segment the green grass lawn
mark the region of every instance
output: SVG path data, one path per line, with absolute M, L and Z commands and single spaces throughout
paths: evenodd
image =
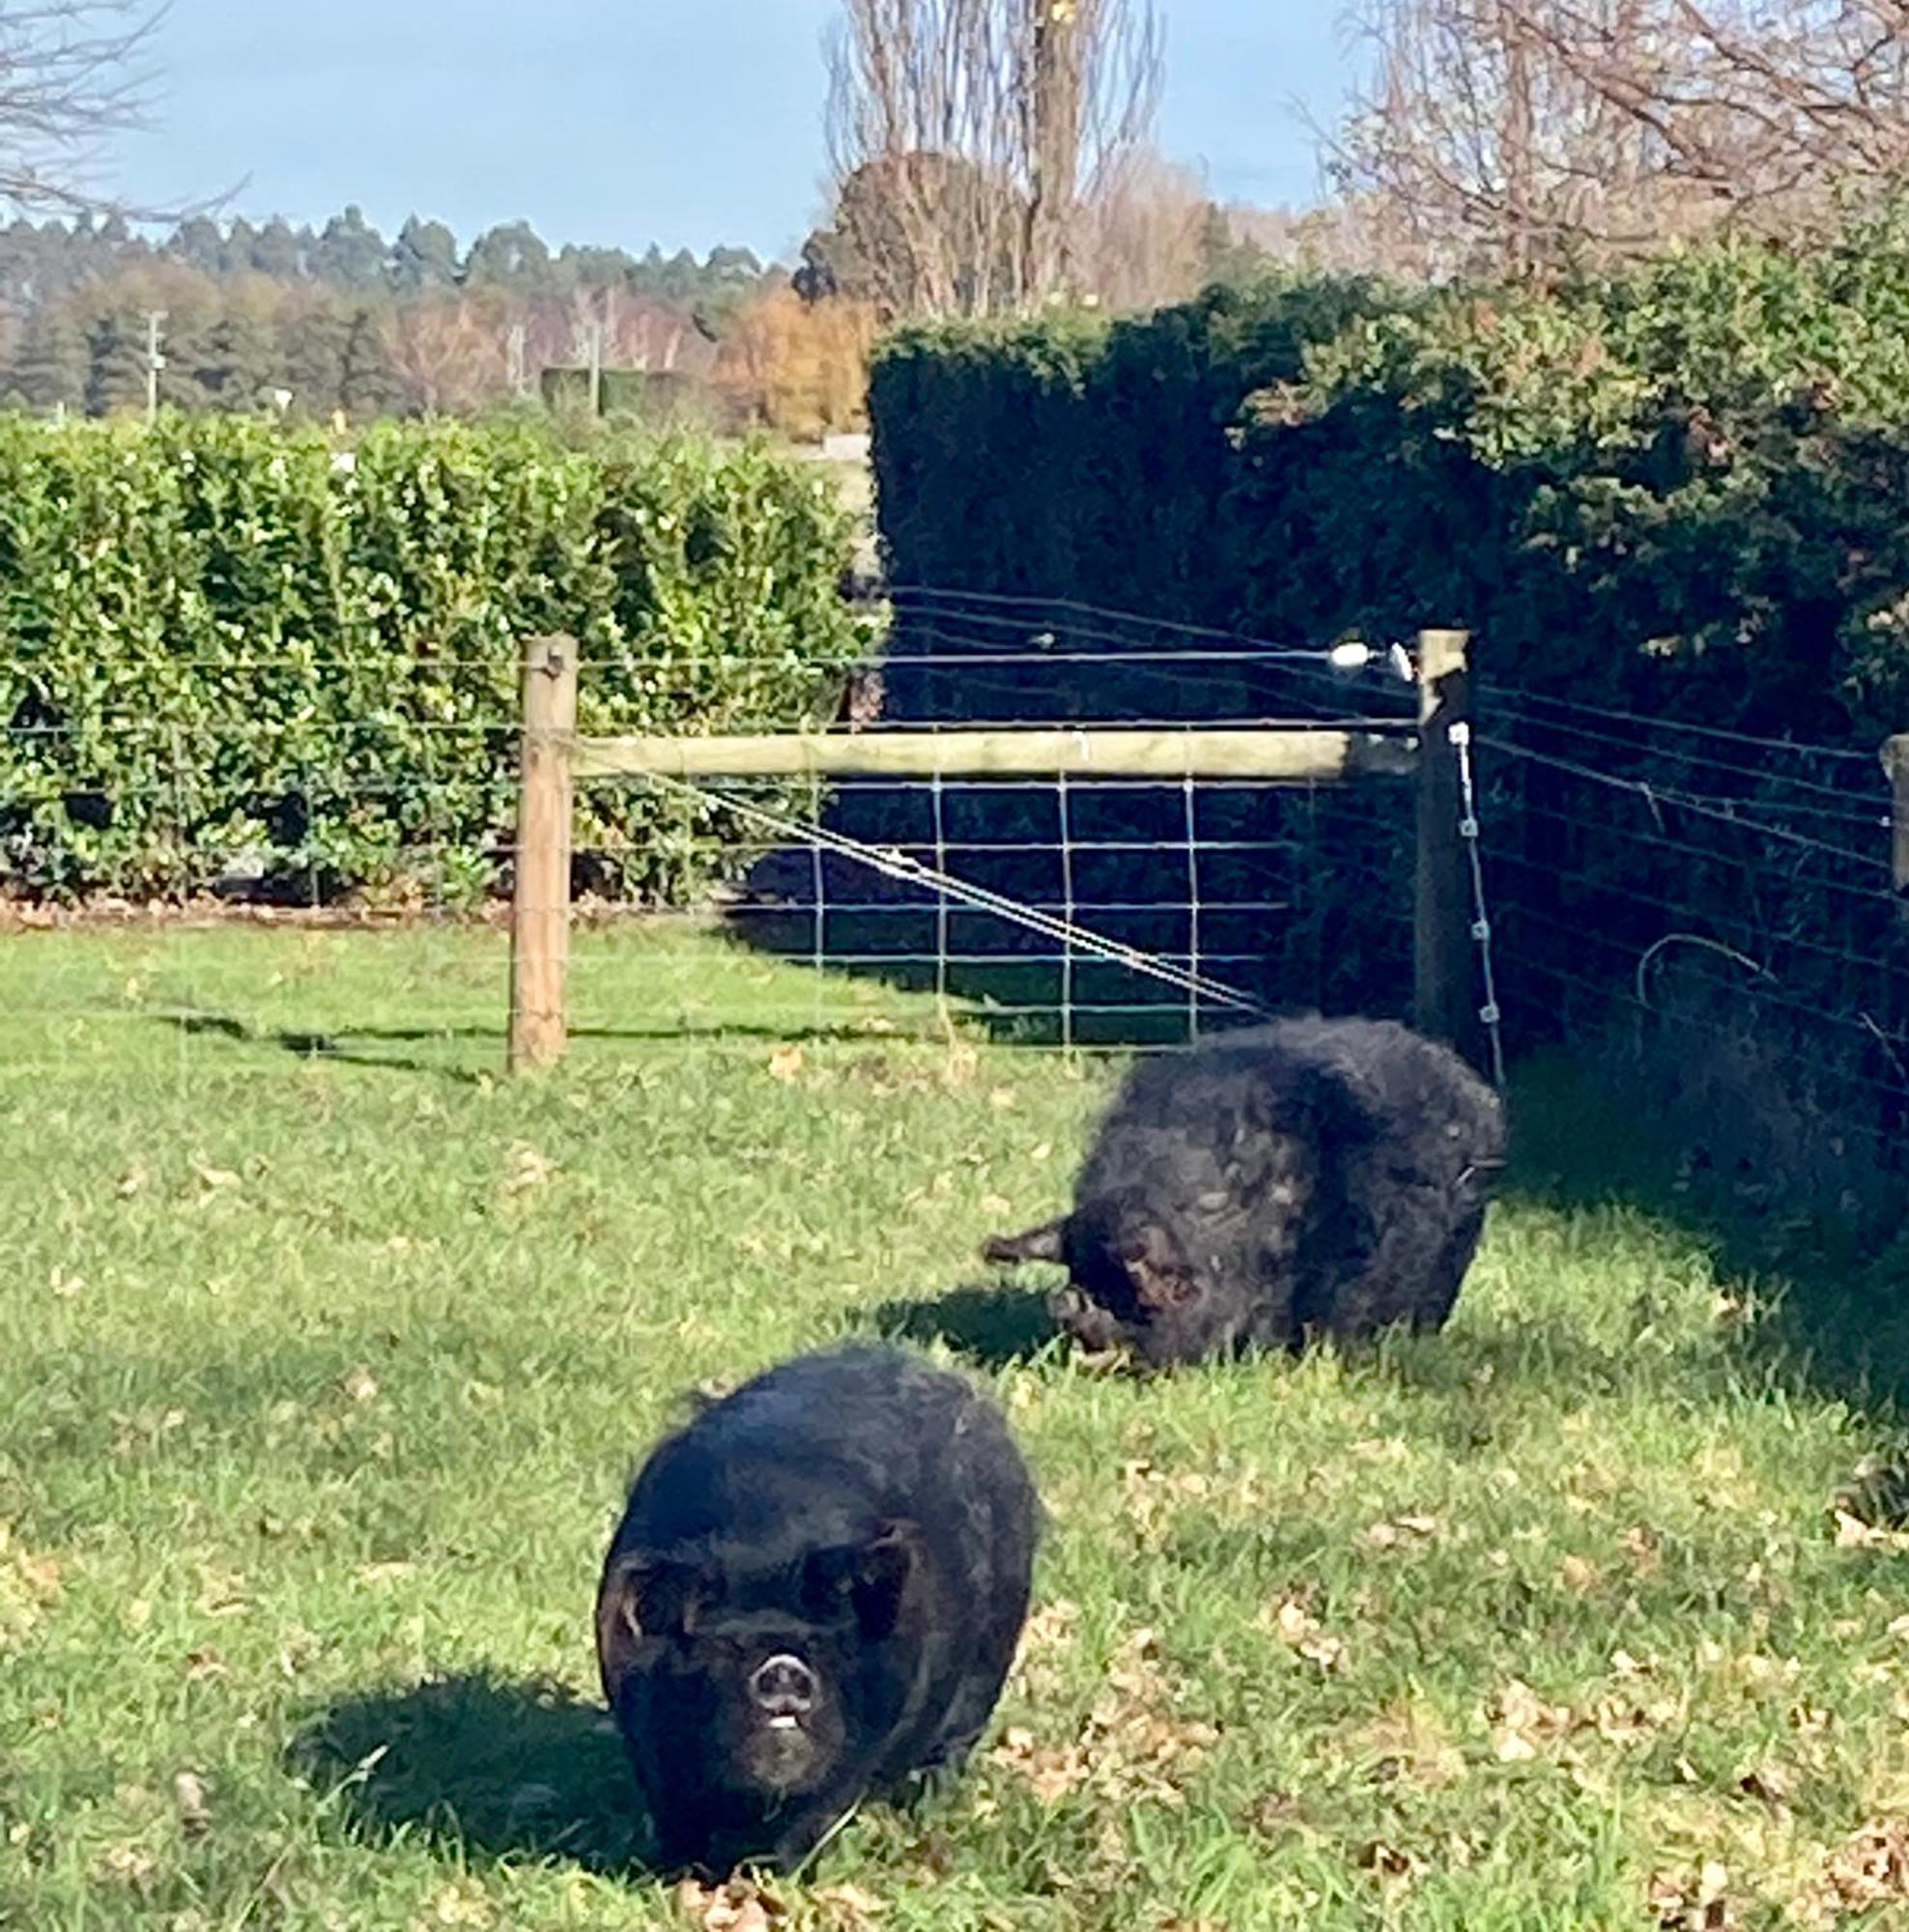
M 1143 1382 L 1092 1371 L 1044 1340 L 1034 1293 L 991 1285 L 972 1258 L 983 1234 L 1053 1209 L 1113 1067 L 939 1031 L 926 1002 L 755 958 L 697 930 L 659 924 L 579 936 L 576 1050 L 553 1077 L 498 1081 L 504 944 L 494 932 L 252 929 L 31 933 L 0 939 L 0 1209 L 9 1236 L 0 1319 L 0 1925 L 24 1928 L 664 1927 L 687 1906 L 631 1868 L 635 1799 L 596 1698 L 589 1621 L 598 1563 L 631 1467 L 692 1388 L 847 1333 L 895 1332 L 977 1367 L 1005 1401 L 1053 1514 L 1026 1657 L 971 1775 L 911 1814 L 867 1809 L 804 1883 L 696 1904 L 708 1926 L 931 1928 L 1543 1928 L 1909 1924 L 1909 1540 L 1888 1525 L 1886 1467 L 1840 1520 L 1836 1499 L 1897 1451 L 1894 1417 L 1779 1352 L 1778 1334 L 1809 1334 L 1807 1272 L 1785 1328 L 1704 1237 L 1581 1183 L 1616 1138 L 1557 1080 L 1524 1086 L 1525 1158 L 1448 1332 L 1358 1361 L 1249 1362 Z

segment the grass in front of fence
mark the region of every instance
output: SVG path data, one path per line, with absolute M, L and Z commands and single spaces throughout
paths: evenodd
M 852 1825 L 778 1923 L 898 1931 L 1404 1926 L 1503 1932 L 1678 1923 L 1895 1923 L 1909 1835 L 1909 1555 L 1886 1520 L 1886 1481 L 1840 1520 L 1834 1501 L 1895 1431 L 1768 1355 L 1755 1284 L 1724 1274 L 1705 1241 L 1624 1205 L 1505 1204 L 1448 1334 L 1354 1361 L 1240 1363 L 1142 1384 L 1095 1374 L 1042 1342 L 1038 1301 L 982 1277 L 977 1238 L 1052 1208 L 1111 1069 L 938 1032 L 932 1005 L 869 983 L 826 983 L 679 926 L 579 936 L 576 1053 L 554 1078 L 499 1083 L 502 939 L 454 928 L 26 934 L 0 944 L 0 1208 L 12 1236 L 0 1321 L 0 1923 L 65 1928 L 669 1926 L 680 1907 L 629 1870 L 632 1794 L 593 1695 L 590 1594 L 625 1475 L 689 1386 L 847 1332 L 898 1331 L 981 1363 L 1009 1406 L 1054 1513 L 1026 1662 L 972 1775 L 911 1816 L 874 1807 Z M 1542 1081 L 1520 1095 L 1564 1162 L 1595 1158 L 1602 1129 Z

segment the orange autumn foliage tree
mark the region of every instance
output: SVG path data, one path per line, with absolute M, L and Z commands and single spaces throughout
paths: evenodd
M 741 416 L 794 439 L 813 439 L 825 433 L 865 428 L 869 362 L 876 331 L 875 312 L 871 304 L 838 297 L 808 303 L 786 286 L 767 294 L 741 311 L 727 331 L 717 362 L 716 381 Z

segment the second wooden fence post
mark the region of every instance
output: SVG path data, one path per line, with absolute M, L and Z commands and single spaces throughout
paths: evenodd
M 1464 808 L 1454 726 L 1469 725 L 1468 633 L 1455 630 L 1430 630 L 1419 633 L 1419 711 L 1414 930 L 1414 1019 L 1419 1032 L 1456 1047 L 1475 1067 L 1484 1064 L 1475 984 L 1469 877 L 1461 823 Z
M 574 779 L 572 765 L 578 699 L 578 652 L 574 639 L 561 635 L 532 639 L 527 644 L 523 667 L 522 741 L 511 937 L 511 1002 L 508 1055 L 509 1071 L 520 1072 L 554 1064 L 563 1053 L 566 1033 L 565 987 L 569 937 Z

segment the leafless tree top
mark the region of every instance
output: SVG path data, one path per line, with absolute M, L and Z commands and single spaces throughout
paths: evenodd
M 98 187 L 109 136 L 141 125 L 156 83 L 151 43 L 165 10 L 146 0 L 0 0 L 0 197 L 20 208 L 43 212 L 76 212 L 119 207 Z M 149 211 L 120 208 L 129 215 Z
M 1652 249 L 1668 237 L 1731 224 L 1789 231 L 1819 218 L 1838 196 L 1899 175 L 1909 163 L 1909 0 L 1356 0 L 1353 18 L 1371 54 L 1367 82 L 1328 153 L 1343 185 L 1386 199 L 1425 236 L 1497 262 L 1541 263 L 1580 244 L 1616 252 Z
M 1069 287 L 1086 213 L 1117 189 L 1145 144 L 1158 108 L 1163 33 L 1155 0 L 847 0 L 832 52 L 828 129 L 839 213 L 888 311 L 902 313 L 976 312 L 1034 304 Z

